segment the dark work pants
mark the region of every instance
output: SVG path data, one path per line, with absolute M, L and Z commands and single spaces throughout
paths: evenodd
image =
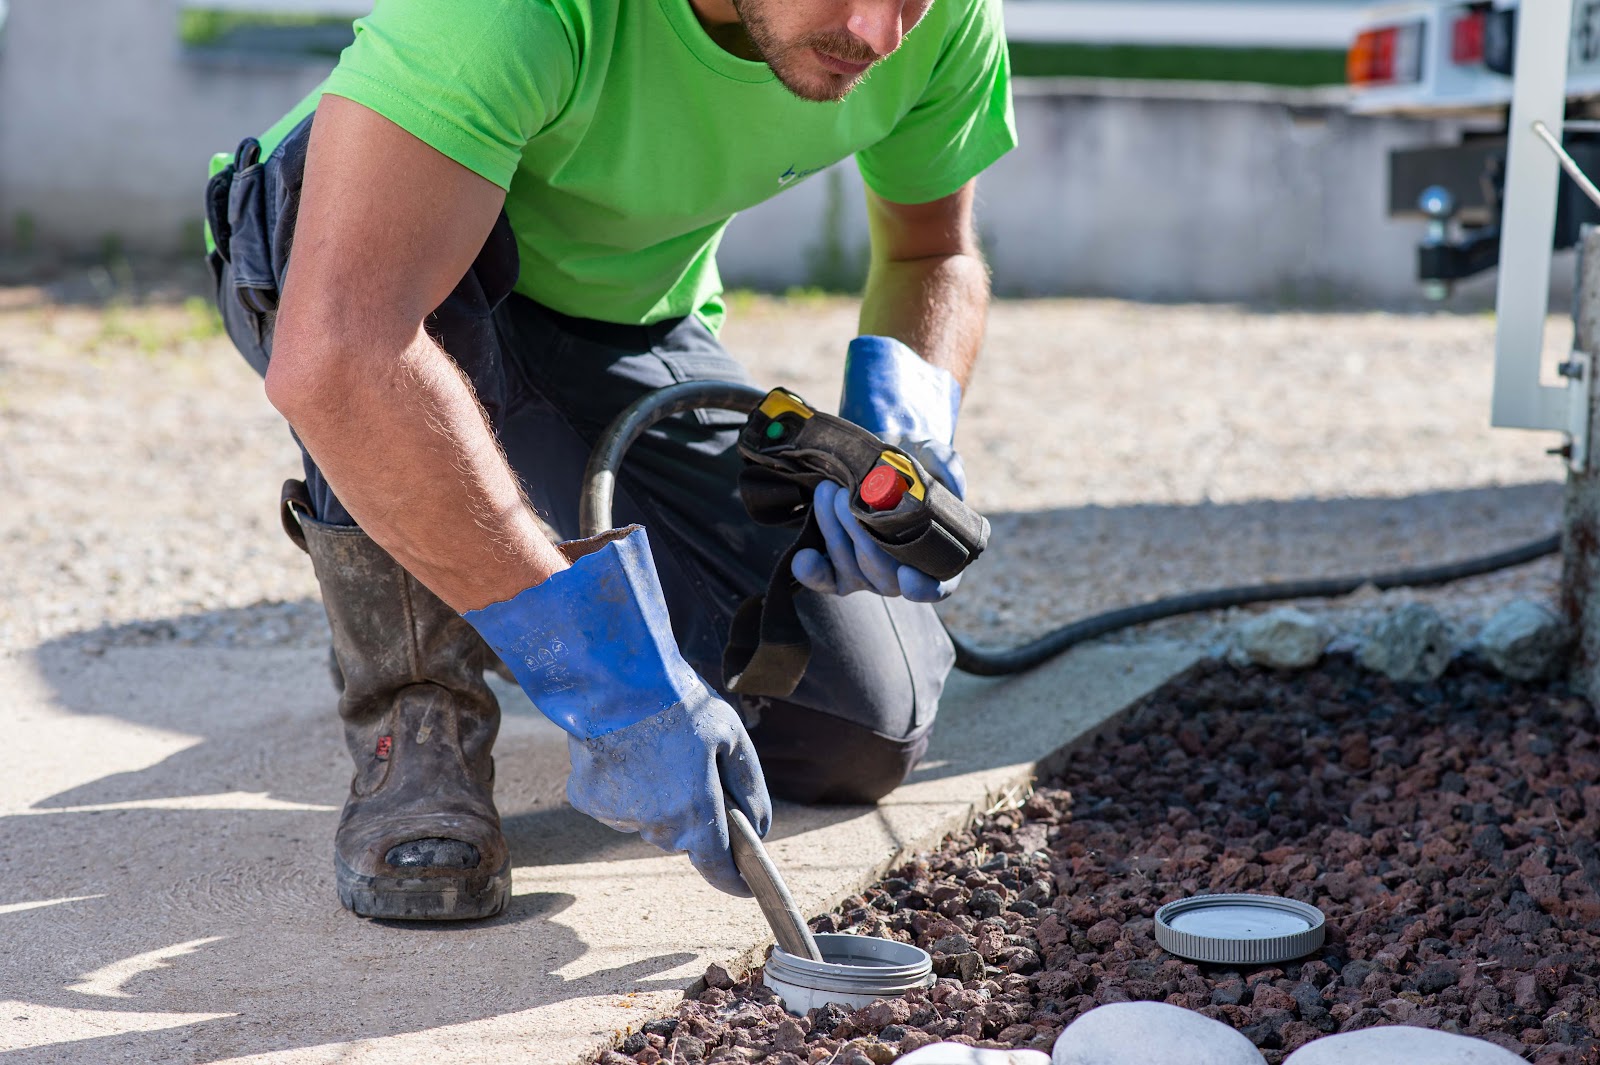
M 510 291 L 519 270 L 515 242 L 503 214 L 476 263 L 428 323 L 430 333 L 465 372 L 531 502 L 562 536 L 575 537 L 582 471 L 590 449 L 607 424 L 631 401 L 657 388 L 694 378 L 749 382 L 748 374 L 692 316 L 640 327 L 569 318 Z M 787 700 L 730 697 L 743 714 L 774 794 L 803 802 L 873 802 L 898 785 L 923 753 L 954 652 L 932 608 L 862 592 L 840 598 L 802 591 L 797 600 L 813 641 L 813 659 L 797 691 Z M 690 664 L 721 689 L 721 654 L 733 612 L 746 597 L 763 589 L 796 530 L 764 528 L 749 520 L 738 497 L 735 441 L 742 416 L 701 410 L 659 422 L 630 450 L 618 479 L 614 522 L 642 524 L 648 531 L 678 642 Z M 268 157 L 258 159 L 253 140 L 242 145 L 234 166 L 209 184 L 206 213 L 219 249 L 210 257 L 219 307 L 231 338 L 252 367 L 264 374 L 270 357 L 274 314 L 289 260 L 310 119 Z M 306 479 L 317 519 L 336 524 L 355 524 L 307 454 Z

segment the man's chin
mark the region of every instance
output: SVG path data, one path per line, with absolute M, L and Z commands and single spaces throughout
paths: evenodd
M 865 78 L 867 71 L 850 75 L 836 73 L 814 65 L 812 69 L 801 71 L 792 68 L 800 64 L 769 64 L 780 83 L 793 95 L 809 102 L 828 103 L 839 102 L 848 96 Z

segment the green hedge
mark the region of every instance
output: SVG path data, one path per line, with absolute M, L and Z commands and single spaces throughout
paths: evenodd
M 315 54 L 332 53 L 336 56 L 346 42 L 352 20 L 346 16 L 280 15 L 202 9 L 189 9 L 180 12 L 179 35 L 181 43 L 190 47 L 226 47 L 236 42 L 243 47 L 259 47 L 268 43 L 276 32 L 291 49 Z M 308 37 L 308 30 L 316 34 Z
M 1341 84 L 1345 81 L 1345 52 L 1330 50 L 1187 47 L 1113 46 L 1028 42 L 1010 42 L 1010 54 L 1015 75 L 1027 77 L 1075 77 L 1242 82 L 1301 87 Z

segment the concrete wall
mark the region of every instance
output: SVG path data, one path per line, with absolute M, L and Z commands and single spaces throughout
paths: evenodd
M 1098 294 L 1158 299 L 1410 301 L 1414 250 L 1421 224 L 1384 218 L 1386 153 L 1390 147 L 1447 138 L 1451 131 L 1426 122 L 1348 117 L 1337 93 L 1117 82 L 1031 82 L 1018 85 L 1017 107 L 1022 147 L 1000 162 L 982 181 L 980 222 L 999 291 L 1015 294 Z M 14 0 L 0 55 L 0 243 L 15 242 L 20 218 L 39 245 L 93 251 L 114 240 L 129 248 L 170 251 L 194 240 L 206 158 L 271 123 L 324 76 L 328 63 L 208 61 L 183 52 L 176 39 L 177 0 Z M 723 269 L 729 284 L 764 287 L 850 284 L 865 263 L 865 224 L 859 179 L 849 164 L 818 175 L 736 221 L 723 245 Z
M 991 235 L 997 282 L 1008 290 L 1027 292 L 1071 291 L 1167 299 L 1312 299 L 1331 297 L 1384 301 L 1413 298 L 1415 250 L 1422 223 L 1387 219 L 1387 155 L 1393 147 L 1454 139 L 1454 131 L 1434 123 L 1349 116 L 1338 93 L 1179 93 L 1170 85 L 1076 95 L 1069 90 L 1023 95 L 1018 102 L 1031 149 L 1001 163 L 984 190 L 984 230 Z
M 1034 82 L 1019 84 L 1016 103 L 1021 147 L 993 167 L 980 182 L 979 223 L 999 291 L 1013 295 L 1087 294 L 1168 300 L 1351 300 L 1390 303 L 1415 299 L 1414 248 L 1422 223 L 1385 218 L 1387 153 L 1391 147 L 1451 139 L 1455 130 L 1433 122 L 1349 117 L 1337 92 L 1284 92 L 1253 88 L 1093 82 Z M 729 282 L 779 288 L 813 281 L 817 262 L 857 262 L 866 254 L 859 177 L 848 166 L 839 174 L 822 174 L 734 222 L 720 256 Z M 775 232 L 801 245 L 800 255 L 785 255 Z
M 178 0 L 12 0 L 0 53 L 0 241 L 15 240 L 19 218 L 41 245 L 93 251 L 112 239 L 134 249 L 172 250 L 196 239 L 206 161 L 215 150 L 231 150 L 243 136 L 265 129 L 325 76 L 330 62 L 207 63 L 185 55 L 178 42 Z

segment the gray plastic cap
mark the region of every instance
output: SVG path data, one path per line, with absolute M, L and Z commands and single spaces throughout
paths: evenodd
M 1181 957 L 1205 963 L 1248 966 L 1283 962 L 1299 958 L 1318 950 L 1325 942 L 1326 928 L 1324 913 L 1310 904 L 1274 896 L 1243 894 L 1198 895 L 1163 905 L 1155 915 L 1155 939 L 1162 948 Z

